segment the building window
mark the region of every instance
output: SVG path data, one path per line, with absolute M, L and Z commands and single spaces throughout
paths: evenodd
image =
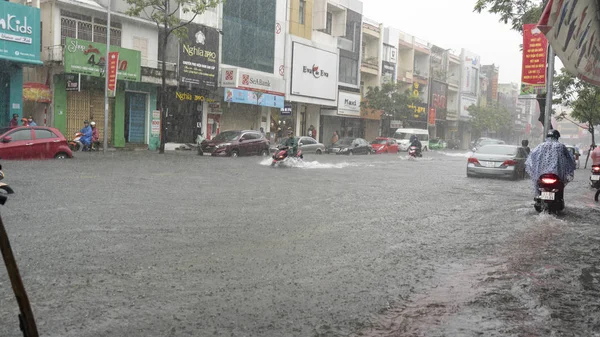
M 332 33 L 332 21 L 333 19 L 332 14 L 331 12 L 327 12 L 326 23 L 325 33 L 329 34 L 330 36 Z
M 136 37 L 134 35 L 133 40 L 133 49 L 135 50 L 139 50 L 141 54 L 141 65 L 143 66 L 147 66 L 148 64 L 148 39 L 144 38 Z
M 358 61 L 344 56 L 340 56 L 339 80 L 341 82 L 349 84 L 358 85 Z
M 299 7 L 299 24 L 305 25 L 305 13 L 306 1 L 304 0 L 300 0 Z
M 227 0 L 223 5 L 223 15 L 222 60 L 224 64 L 271 73 L 274 71 L 276 1 L 272 0 L 255 0 L 256 6 L 248 6 L 248 1 L 240 0 Z
M 73 13 L 66 11 L 61 11 L 61 44 L 64 45 L 67 37 L 101 43 L 106 43 L 106 27 L 107 23 L 105 20 L 84 15 Z M 111 45 L 121 46 L 121 37 L 122 25 L 118 22 L 111 22 Z

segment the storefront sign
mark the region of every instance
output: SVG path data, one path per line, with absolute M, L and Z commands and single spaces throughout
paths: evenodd
M 108 89 L 107 87 L 109 97 L 115 97 L 116 93 L 117 74 L 117 70 L 119 57 L 119 52 L 109 52 L 108 75 Z
M 226 68 L 221 70 L 221 86 L 223 87 L 236 88 L 244 90 L 254 91 L 278 95 L 285 95 L 285 81 L 282 79 L 277 77 L 237 68 Z
M 40 9 L 6 1 L 0 1 L 0 59 L 4 59 L 16 62 L 35 64 L 43 64 L 40 60 L 40 37 L 41 33 L 40 26 Z
M 52 93 L 48 85 L 40 83 L 25 83 L 23 86 L 23 100 L 28 101 L 42 103 L 52 103 Z
M 480 61 L 480 57 L 475 54 L 463 49 L 462 56 L 462 65 L 463 69 L 462 74 L 462 83 L 461 92 L 466 92 L 475 94 L 477 92 L 477 88 L 479 77 Z
M 65 72 L 70 73 L 76 73 L 98 77 L 104 77 L 105 69 L 106 44 L 98 43 L 70 38 L 66 38 L 66 44 L 64 48 L 64 58 Z M 119 53 L 117 73 L 117 80 L 140 81 L 141 77 L 141 55 L 140 51 L 111 46 L 110 51 Z
M 175 94 L 177 100 L 182 101 L 196 101 L 203 102 L 205 101 L 211 103 L 217 102 L 215 100 L 207 97 L 203 95 L 195 94 L 187 92 L 180 91 L 176 91 Z
M 425 122 L 427 119 L 427 103 L 417 102 L 418 103 L 409 104 L 408 107 L 411 111 L 411 120 Z
M 80 91 L 80 75 L 78 74 L 65 74 L 66 86 L 66 91 Z
M 429 125 L 435 125 L 436 115 L 436 108 L 433 108 L 433 107 L 429 109 L 429 113 L 428 122 Z
M 335 101 L 337 97 L 338 69 L 338 54 L 299 43 L 293 41 L 292 54 L 292 72 L 291 95 L 297 95 L 318 98 Z
M 463 95 L 460 99 L 460 116 L 463 117 L 469 118 L 470 116 L 470 112 L 469 114 L 468 108 L 473 105 L 477 105 L 477 99 L 474 97 L 467 96 Z
M 394 128 L 394 129 L 398 128 L 402 128 L 402 121 L 400 120 L 391 120 L 390 123 L 390 128 Z
M 435 81 L 431 81 L 430 85 L 431 97 L 431 107 L 436 108 L 436 117 L 441 120 L 446 119 L 447 105 L 447 94 L 448 88 L 447 84 Z
M 538 28 L 536 24 L 527 24 L 523 26 L 523 49 L 522 72 L 521 95 L 533 94 L 537 94 L 545 92 L 546 80 L 547 39 Z
M 219 44 L 220 34 L 216 29 L 202 25 L 192 24 L 187 25 L 188 32 L 187 41 L 180 42 L 179 65 L 179 84 L 190 84 L 195 87 L 210 89 L 215 89 L 217 86 L 219 53 Z
M 340 91 L 338 99 L 338 115 L 356 116 L 360 116 L 360 104 L 361 96 L 358 94 L 349 93 Z
M 210 103 L 209 106 L 209 113 L 216 114 L 221 114 L 222 112 L 223 111 L 220 103 Z
M 157 137 L 160 135 L 160 128 L 161 124 L 160 119 L 160 112 L 159 110 L 155 110 L 152 112 L 151 131 L 152 136 Z
M 284 108 L 284 96 L 280 96 L 258 92 L 237 89 L 225 88 L 224 95 L 226 102 L 246 104 L 264 106 L 278 108 Z
M 280 110 L 280 115 L 283 116 L 291 116 L 292 114 L 292 106 L 290 105 L 286 105 L 281 109 Z

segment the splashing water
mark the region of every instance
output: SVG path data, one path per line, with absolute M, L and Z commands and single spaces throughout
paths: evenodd
M 452 157 L 463 157 L 467 158 L 473 155 L 473 152 L 469 151 L 471 152 L 463 153 L 456 153 L 438 152 L 441 154 Z
M 346 162 L 338 163 L 320 163 L 317 161 L 308 161 L 289 159 L 287 159 L 283 162 L 278 164 L 278 166 L 289 168 L 317 169 L 339 169 L 351 166 L 356 166 L 356 164 L 351 164 Z M 273 159 L 267 158 L 261 161 L 260 165 L 266 166 L 270 166 Z

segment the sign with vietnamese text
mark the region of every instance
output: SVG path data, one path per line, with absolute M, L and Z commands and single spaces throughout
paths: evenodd
M 229 88 L 225 88 L 224 95 L 226 102 L 246 104 L 264 106 L 276 108 L 284 108 L 284 96 L 280 96 L 258 92 L 243 90 L 233 89 Z
M 23 88 L 23 100 L 28 101 L 42 103 L 52 103 L 52 93 L 49 86 L 45 84 L 41 83 L 36 83 L 30 82 L 28 83 L 24 83 Z
M 431 81 L 430 86 L 431 97 L 430 101 L 431 107 L 435 108 L 436 112 L 436 118 L 442 120 L 446 120 L 447 104 L 447 96 L 448 88 L 447 84 L 435 81 Z
M 4 59 L 20 63 L 41 64 L 40 57 L 40 37 L 41 33 L 40 10 L 41 9 L 7 1 L 0 1 L 0 59 Z
M 436 108 L 431 107 L 429 110 L 428 124 L 431 125 L 435 125 L 436 117 Z
M 160 128 L 161 124 L 160 119 L 160 111 L 155 109 L 152 113 L 151 130 L 151 135 L 157 138 L 160 134 Z
M 187 40 L 180 43 L 179 62 L 179 84 L 184 85 L 190 84 L 194 87 L 206 89 L 214 89 L 217 87 L 219 54 L 219 44 L 220 34 L 216 29 L 201 25 L 190 23 L 187 27 L 188 33 Z
M 65 87 L 66 91 L 80 91 L 80 75 L 78 74 L 65 74 L 65 79 L 66 85 Z
M 98 43 L 70 38 L 66 38 L 64 49 L 64 64 L 66 73 L 76 73 L 98 77 L 104 77 L 106 63 L 105 59 L 106 53 L 106 44 L 102 43 Z M 117 46 L 110 46 L 110 51 L 114 52 L 118 52 L 119 57 L 117 71 L 117 79 L 131 81 L 140 81 L 141 77 L 141 55 L 140 51 L 122 48 Z
M 523 27 L 523 55 L 522 66 L 521 95 L 532 94 L 537 94 L 545 92 L 546 80 L 547 41 L 546 38 L 538 28 L 536 24 L 525 24 Z
M 410 110 L 410 120 L 415 121 L 426 122 L 427 120 L 427 103 L 419 102 L 415 103 L 413 103 L 408 105 L 408 109 Z
M 109 52 L 108 75 L 108 86 L 107 88 L 109 97 L 115 97 L 116 93 L 117 73 L 119 55 L 118 52 Z

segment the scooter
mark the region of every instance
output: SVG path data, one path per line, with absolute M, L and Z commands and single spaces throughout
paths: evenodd
M 539 177 L 537 184 L 540 194 L 534 198 L 535 202 L 534 207 L 536 211 L 540 213 L 542 212 L 557 213 L 563 210 L 565 206 L 564 199 L 564 192 L 565 184 L 556 174 L 544 174 Z
M 290 148 L 286 146 L 278 146 L 277 149 L 272 157 L 273 160 L 271 164 L 272 167 L 279 165 L 285 161 L 289 156 L 288 149 Z M 296 154 L 296 155 L 292 158 L 298 160 L 302 160 L 303 156 L 302 152 L 299 148 Z
M 410 146 L 408 150 L 409 159 L 415 159 L 418 157 L 422 157 L 422 153 L 421 153 L 416 146 Z
M 83 135 L 83 133 L 79 132 L 77 132 L 73 135 L 75 136 L 71 142 L 70 140 L 68 145 L 71 150 L 76 152 L 77 151 L 82 151 L 83 149 L 83 145 L 80 140 Z

